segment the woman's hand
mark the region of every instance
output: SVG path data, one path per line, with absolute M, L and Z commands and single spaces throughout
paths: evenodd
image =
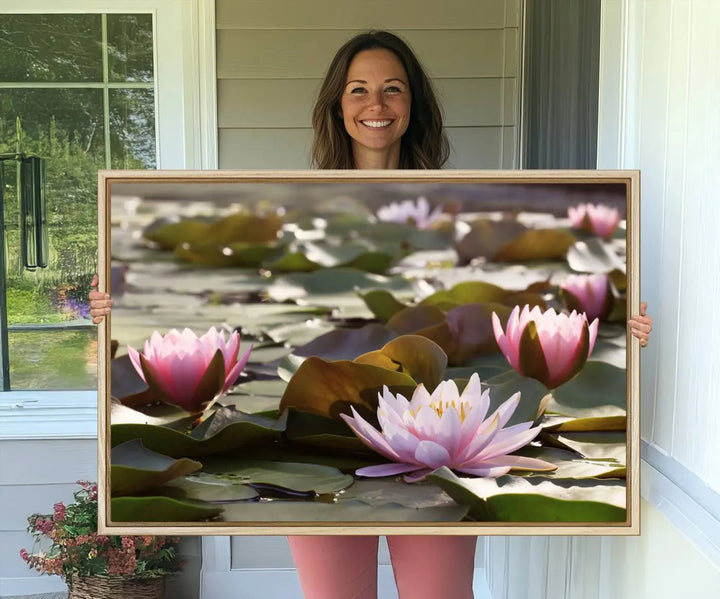
M 101 323 L 105 316 L 110 313 L 111 307 L 113 305 L 113 301 L 108 293 L 101 292 L 96 290 L 90 291 L 88 296 L 90 301 L 90 312 L 93 323 L 97 324 Z M 91 285 L 93 287 L 97 287 L 98 283 L 98 276 L 94 275 Z
M 639 339 L 641 347 L 647 346 L 650 333 L 652 329 L 653 318 L 646 314 L 647 302 L 641 302 L 640 309 L 640 314 L 632 317 L 628 322 L 629 327 L 632 334 Z

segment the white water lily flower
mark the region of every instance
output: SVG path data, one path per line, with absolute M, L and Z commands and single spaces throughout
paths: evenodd
M 486 418 L 490 402 L 489 391 L 482 391 L 479 377 L 475 372 L 461 395 L 453 380 L 442 381 L 432 394 L 421 384 L 416 388 L 410 401 L 400 394 L 394 395 L 385 387 L 379 395 L 378 419 L 382 430 L 378 431 L 366 421 L 352 408 L 353 416 L 340 415 L 364 443 L 395 463 L 365 467 L 357 470 L 356 475 L 375 477 L 412 473 L 404 479 L 409 482 L 422 479 L 435 469 L 446 466 L 454 471 L 477 476 L 495 477 L 508 473 L 511 469 L 528 470 L 554 470 L 556 466 L 542 460 L 521 456 L 507 455 L 529 444 L 540 431 L 540 427 L 532 427 L 532 421 L 505 427 L 520 402 L 520 394 L 516 393 L 501 405 L 493 414 Z

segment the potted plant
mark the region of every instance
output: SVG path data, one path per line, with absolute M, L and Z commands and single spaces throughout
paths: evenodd
M 177 549 L 179 538 L 148 536 L 110 536 L 97 534 L 97 484 L 78 480 L 81 489 L 74 493 L 75 502 L 69 504 L 55 503 L 53 514 L 33 514 L 28 517 L 28 531 L 35 539 L 34 554 L 22 549 L 19 554 L 27 564 L 42 574 L 59 575 L 68 584 L 69 599 L 95 599 L 99 597 L 106 599 L 159 599 L 163 596 L 165 577 L 181 570 L 182 566 Z

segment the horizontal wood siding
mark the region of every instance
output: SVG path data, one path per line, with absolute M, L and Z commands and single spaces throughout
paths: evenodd
M 518 95 L 520 67 L 520 0 L 453 0 L 440 4 L 426 0 L 404 0 L 390 3 L 380 0 L 365 2 L 323 0 L 311 3 L 218 0 L 216 7 L 219 168 L 309 168 L 310 122 L 313 103 L 329 62 L 336 50 L 355 33 L 374 28 L 393 30 L 409 42 L 432 77 L 444 110 L 445 122 L 453 147 L 449 168 L 512 168 L 516 166 Z
M 517 2 L 501 0 L 446 0 L 440 4 L 434 0 L 413 0 L 412 5 L 405 1 L 369 0 L 314 0 L 310 2 L 268 2 L 264 0 L 217 0 L 216 19 L 218 29 L 363 29 L 379 28 L 391 30 L 408 29 L 425 29 L 432 27 L 447 29 L 466 29 L 470 23 L 474 28 L 503 28 L 506 19 L 517 19 Z

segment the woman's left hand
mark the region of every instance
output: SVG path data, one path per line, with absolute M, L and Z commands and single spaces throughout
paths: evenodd
M 646 302 L 641 302 L 640 307 L 640 314 L 632 317 L 628 322 L 629 327 L 632 334 L 639 339 L 641 347 L 647 346 L 652 326 L 653 321 L 652 317 L 646 314 L 646 310 L 647 306 Z

